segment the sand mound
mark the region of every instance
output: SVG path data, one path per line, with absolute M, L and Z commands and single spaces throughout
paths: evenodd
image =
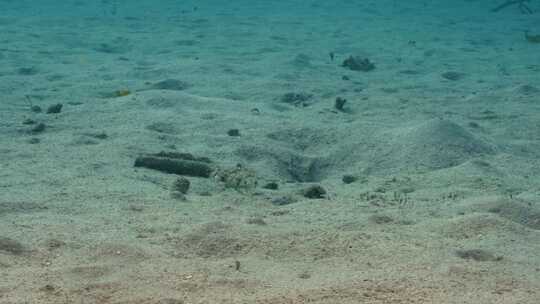
M 299 128 L 297 129 L 284 129 L 266 134 L 259 143 L 244 145 L 237 148 L 235 154 L 243 160 L 248 162 L 252 166 L 258 168 L 257 172 L 264 172 L 271 173 L 271 178 L 277 178 L 297 182 L 316 182 L 321 181 L 339 169 L 336 167 L 337 159 L 333 155 L 333 148 L 340 147 L 340 143 L 332 130 L 326 130 L 310 128 Z
M 535 230 L 540 230 L 540 208 L 531 202 L 517 198 L 512 198 L 502 197 L 495 200 L 480 205 L 479 208 L 481 211 L 488 212 L 499 215 L 501 217 L 511 221 Z
M 264 146 L 246 145 L 237 149 L 236 154 L 251 164 L 256 163 L 266 172 L 271 172 L 279 178 L 301 182 L 316 182 L 321 181 L 332 175 L 341 174 L 348 169 L 357 167 L 361 164 L 369 164 L 368 170 L 372 173 L 386 173 L 405 171 L 429 171 L 457 166 L 476 158 L 495 153 L 495 148 L 472 134 L 457 124 L 448 120 L 434 119 L 408 128 L 400 127 L 379 135 L 377 139 L 371 138 L 364 133 L 359 134 L 345 135 L 337 131 L 304 128 L 295 130 L 284 130 L 269 133 L 266 137 Z M 373 154 L 367 153 L 365 146 L 369 146 Z
M 232 225 L 217 221 L 205 223 L 185 234 L 179 235 L 174 238 L 173 247 L 170 251 L 170 255 L 179 258 L 191 258 L 195 257 L 210 258 L 227 258 L 251 255 L 258 255 L 277 260 L 302 260 L 306 258 L 322 258 L 341 257 L 349 252 L 343 249 L 364 241 L 364 236 L 359 236 L 352 233 L 330 234 L 326 231 L 313 229 L 309 232 L 295 231 L 287 231 L 283 233 L 277 233 L 269 237 L 261 229 L 241 230 Z M 168 242 L 163 244 L 168 246 Z M 299 237 L 302 241 L 298 242 Z
M 290 149 L 282 147 L 277 147 L 267 148 L 249 145 L 240 147 L 236 152 L 241 158 L 248 161 L 250 165 L 259 169 L 258 172 L 272 172 L 271 178 L 277 178 L 298 182 L 317 182 L 322 180 L 326 177 L 328 172 L 332 167 L 328 158 L 309 155 Z
M 390 146 L 386 152 L 376 156 L 376 167 L 371 169 L 375 171 L 381 170 L 386 171 L 394 169 L 407 170 L 434 170 L 452 167 L 459 165 L 473 158 L 481 156 L 495 153 L 495 149 L 491 146 L 452 121 L 440 119 L 433 119 L 421 124 L 408 128 L 401 128 L 397 131 L 391 134 Z
M 453 218 L 445 222 L 441 223 L 440 231 L 443 236 L 454 239 L 461 240 L 469 239 L 477 237 L 480 235 L 486 235 L 490 236 L 497 235 L 502 235 L 505 233 L 519 233 L 519 227 L 508 221 L 496 215 L 485 213 L 477 213 L 473 214 L 465 215 Z

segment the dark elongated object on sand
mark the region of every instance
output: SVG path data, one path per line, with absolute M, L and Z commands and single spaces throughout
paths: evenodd
M 167 173 L 180 175 L 209 178 L 213 170 L 208 163 L 201 161 L 179 158 L 160 157 L 159 154 L 141 156 L 136 158 L 134 166 L 137 167 L 143 167 L 156 170 Z

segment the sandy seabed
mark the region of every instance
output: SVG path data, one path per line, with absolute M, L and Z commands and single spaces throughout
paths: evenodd
M 5 2 L 12 9 L 0 18 L 0 304 L 44 303 L 191 304 L 214 303 L 381 303 L 540 303 L 540 45 L 525 40 L 523 30 L 539 33 L 538 15 L 523 15 L 515 6 L 491 14 L 492 1 L 473 1 L 439 5 L 429 2 L 364 1 L 356 2 L 290 1 L 289 5 L 261 2 L 220 6 L 218 2 L 176 5 L 164 1 L 163 6 L 112 7 L 107 1 L 93 13 L 81 3 L 66 4 L 67 16 L 43 9 L 24 16 L 27 3 Z M 188 153 L 211 169 L 209 176 L 176 175 L 134 166 L 136 157 L 162 152 Z M 354 71 L 340 65 L 350 56 L 369 59 L 376 67 L 371 71 Z M 335 109 L 336 97 L 347 99 L 343 109 Z M 189 180 L 187 194 L 177 191 Z

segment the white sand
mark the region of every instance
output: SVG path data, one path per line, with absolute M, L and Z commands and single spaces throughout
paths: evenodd
M 0 303 L 169 303 L 538 303 L 540 295 L 540 46 L 525 41 L 522 30 L 539 33 L 538 15 L 527 16 L 512 7 L 495 14 L 487 11 L 500 2 L 484 1 L 412 2 L 385 1 L 287 1 L 288 5 L 259 1 L 223 6 L 223 1 L 188 4 L 127 4 L 119 1 L 116 17 L 111 15 L 111 5 L 94 9 L 87 4 L 64 1 L 54 11 L 28 6 L 32 3 L 4 1 L 7 14 L 0 19 Z M 133 166 L 136 156 L 161 151 L 187 152 L 211 158 L 220 172 L 242 164 L 248 183 L 257 179 L 257 188 L 234 189 L 213 178 L 188 177 L 192 185 L 185 200 L 173 198 L 171 188 L 178 176 Z M 349 54 L 370 58 L 377 66 L 372 72 L 349 71 L 339 65 Z M 288 92 L 313 94 L 308 106 L 298 107 L 279 101 Z M 191 85 L 183 91 L 151 89 L 153 84 L 166 79 L 177 79 Z M 299 193 L 314 182 L 329 191 L 324 199 L 306 199 Z M 26 96 L 44 109 L 55 103 L 63 103 L 61 114 L 32 113 Z M 460 258 L 457 251 L 479 249 L 493 255 L 486 261 Z M 43 133 L 29 134 L 32 125 L 22 124 L 28 118 L 47 125 Z M 347 99 L 345 113 L 332 109 L 337 95 Z M 440 75 L 448 71 L 463 72 L 464 78 L 451 82 Z M 283 206 L 274 205 L 271 200 L 285 196 L 294 197 L 296 202 Z M 358 176 L 358 182 L 343 184 L 343 174 Z M 260 187 L 273 180 L 281 187 L 274 191 Z M 5 239 L 21 243 L 23 252 L 12 249 Z M 241 137 L 227 136 L 227 129 L 239 128 Z M 111 97 L 118 89 L 132 92 L 124 97 Z

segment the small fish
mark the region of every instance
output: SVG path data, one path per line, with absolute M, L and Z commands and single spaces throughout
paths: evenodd
M 524 34 L 525 34 L 525 38 L 528 42 L 533 43 L 540 43 L 540 35 L 530 35 L 528 31 L 525 31 Z

